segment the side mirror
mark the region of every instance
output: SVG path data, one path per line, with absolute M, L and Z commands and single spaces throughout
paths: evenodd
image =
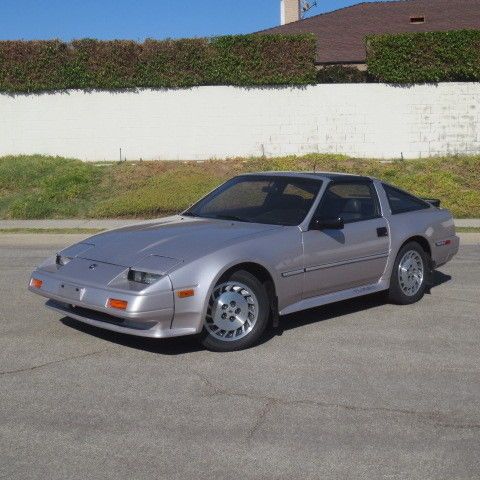
M 339 217 L 337 218 L 313 218 L 310 225 L 310 230 L 325 230 L 329 229 L 338 230 L 342 230 L 344 227 L 344 223 L 343 218 Z

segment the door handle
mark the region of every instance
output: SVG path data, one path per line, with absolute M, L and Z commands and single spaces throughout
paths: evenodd
M 380 227 L 378 228 L 377 229 L 377 236 L 380 237 L 388 237 L 388 231 L 387 227 Z

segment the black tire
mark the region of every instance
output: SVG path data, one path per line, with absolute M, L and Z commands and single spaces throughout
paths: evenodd
M 258 278 L 246 271 L 240 270 L 235 272 L 227 278 L 223 278 L 217 283 L 216 287 L 228 282 L 238 282 L 246 286 L 255 295 L 258 305 L 258 309 L 256 321 L 249 333 L 240 339 L 227 341 L 211 333 L 204 327 L 200 340 L 203 346 L 210 351 L 221 352 L 237 351 L 252 347 L 259 342 L 268 324 L 270 309 L 270 302 L 265 285 L 260 282 Z
M 388 297 L 391 302 L 396 304 L 405 305 L 414 303 L 418 301 L 424 296 L 429 280 L 431 260 L 429 256 L 418 242 L 412 241 L 403 246 L 398 253 L 394 264 L 391 277 L 390 288 L 388 292 Z M 423 266 L 423 275 L 422 280 L 418 289 L 415 293 L 408 294 L 404 292 L 407 290 L 408 284 L 402 286 L 399 273 L 399 267 L 400 263 L 404 257 L 408 252 L 416 252 L 422 260 Z

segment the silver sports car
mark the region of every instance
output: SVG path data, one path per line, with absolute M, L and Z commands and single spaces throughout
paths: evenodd
M 181 214 L 160 220 L 101 233 L 69 247 L 43 262 L 33 273 L 28 287 L 31 291 L 48 298 L 47 306 L 64 315 L 100 328 L 146 337 L 162 338 L 197 334 L 206 348 L 217 351 L 237 350 L 251 346 L 258 341 L 270 323 L 277 326 L 281 316 L 330 303 L 386 290 L 391 301 L 402 305 L 419 301 L 428 286 L 433 269 L 448 262 L 458 251 L 459 243 L 451 213 L 439 207 L 439 201 L 419 198 L 374 178 L 332 173 L 267 172 L 241 175 L 226 182 Z

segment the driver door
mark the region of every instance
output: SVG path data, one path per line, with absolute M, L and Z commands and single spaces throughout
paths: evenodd
M 381 215 L 378 197 L 372 181 L 360 179 L 351 181 L 333 181 L 328 185 L 313 219 L 342 218 L 344 223 L 343 229 L 310 229 L 303 233 L 305 278 L 302 298 L 309 298 L 352 288 L 373 284 L 379 281 L 386 267 L 390 245 L 388 223 Z

